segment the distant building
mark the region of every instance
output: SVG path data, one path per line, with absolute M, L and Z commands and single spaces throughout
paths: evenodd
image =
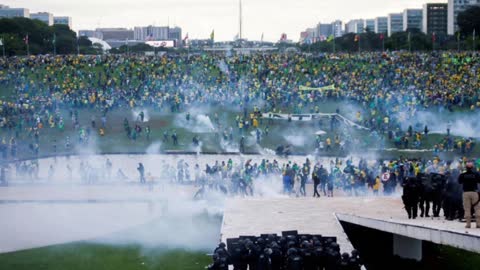
M 100 36 L 100 38 L 106 41 L 117 40 L 122 41 L 129 40 L 133 40 L 134 38 L 134 31 L 130 29 L 122 28 L 97 28 L 95 31 L 97 36 Z
M 448 3 L 429 3 L 423 5 L 423 16 L 422 31 L 427 34 L 435 33 L 441 35 L 446 35 L 448 31 Z
M 164 27 L 148 26 L 146 27 L 135 27 L 134 30 L 134 39 L 137 40 L 143 41 L 154 40 L 168 40 L 169 34 L 169 27 Z
M 78 34 L 80 38 L 81 37 L 94 38 L 103 40 L 103 36 L 101 32 L 98 32 L 94 30 L 79 30 Z
M 365 26 L 365 21 L 362 19 L 355 19 L 357 20 L 352 20 L 346 23 L 346 33 L 352 33 L 359 34 L 364 32 Z
M 369 28 L 369 31 L 374 32 L 375 30 L 375 19 L 366 19 L 364 23 L 365 27 L 365 29 Z
M 403 31 L 407 31 L 407 29 L 417 29 L 421 31 L 422 29 L 422 25 L 423 21 L 422 16 L 423 18 L 423 10 L 421 9 L 405 9 L 403 13 Z
M 317 41 L 318 39 L 317 32 L 317 28 L 309 28 L 302 32 L 301 31 L 300 39 L 300 43 L 303 44 L 311 44 Z
M 8 6 L 4 5 L 0 5 L 0 18 L 10 18 L 19 17 L 30 18 L 30 14 L 29 9 L 21 8 L 11 8 Z
M 36 13 L 31 13 L 29 18 L 39 20 L 45 23 L 50 26 L 52 26 L 54 23 L 54 18 L 53 14 L 46 12 L 40 12 Z
M 331 24 L 319 23 L 316 28 L 316 37 L 321 41 L 322 41 L 326 40 L 329 36 L 333 35 L 333 25 Z
M 457 18 L 459 13 L 467 9 L 472 6 L 479 5 L 480 5 L 480 0 L 448 0 L 448 35 L 452 35 L 459 30 L 458 29 Z
M 403 13 L 393 13 L 388 15 L 388 36 L 390 36 L 394 33 L 403 31 Z
M 385 34 L 388 33 L 388 17 L 379 17 L 375 18 L 374 32 L 378 34 L 383 33 Z
M 54 16 L 54 24 L 61 25 L 67 25 L 71 30 L 72 28 L 72 18 L 67 16 Z
M 170 40 L 174 40 L 178 46 L 180 45 L 182 40 L 183 40 L 182 35 L 182 29 L 179 27 L 172 27 L 174 28 L 169 28 L 168 35 L 168 39 Z
M 332 22 L 333 32 L 334 37 L 341 37 L 344 33 L 343 29 L 343 25 L 342 21 L 338 20 Z

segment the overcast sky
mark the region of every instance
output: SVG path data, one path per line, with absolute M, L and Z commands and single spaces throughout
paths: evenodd
M 100 27 L 128 27 L 152 25 L 163 26 L 168 24 L 182 27 L 184 36 L 188 31 L 190 39 L 197 38 L 208 38 L 212 30 L 215 29 L 215 40 L 231 40 L 238 32 L 238 0 L 1 0 L 1 4 L 9 5 L 11 7 L 22 7 L 29 8 L 31 12 L 47 11 L 59 16 L 72 16 L 74 30 L 89 29 Z M 446 2 L 447 0 L 319 0 L 243 0 L 244 37 L 253 40 L 259 40 L 264 32 L 264 40 L 277 41 L 282 33 L 286 33 L 289 39 L 298 41 L 300 32 L 321 22 L 327 23 L 339 18 L 345 22 L 351 19 L 361 18 L 366 19 L 402 11 L 406 8 L 421 8 L 424 3 L 431 2 Z

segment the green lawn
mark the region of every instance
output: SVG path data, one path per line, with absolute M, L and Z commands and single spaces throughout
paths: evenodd
M 211 262 L 211 257 L 207 256 L 205 252 L 193 252 L 182 250 L 178 250 L 146 249 L 136 245 L 120 246 L 116 246 L 100 244 L 78 243 L 61 245 L 3 254 L 0 254 L 0 269 L 5 270 L 89 270 L 145 270 L 149 269 L 162 270 L 195 270 L 202 269 Z
M 128 118 L 132 128 L 134 124 L 132 113 L 130 109 L 119 109 L 109 112 L 106 133 L 104 137 L 97 136 L 101 113 L 94 109 L 81 109 L 78 114 L 82 126 L 89 127 L 92 114 L 96 117 L 97 129 L 92 129 L 96 142 L 90 145 L 97 153 L 116 152 L 145 152 L 150 145 L 155 142 L 161 142 L 161 151 L 177 150 L 186 151 L 193 151 L 197 150 L 192 145 L 192 139 L 196 134 L 203 143 L 200 151 L 217 153 L 238 150 L 238 146 L 241 135 L 235 125 L 235 116 L 243 114 L 234 108 L 215 107 L 207 109 L 192 111 L 192 118 L 199 114 L 206 114 L 214 122 L 214 113 L 218 114 L 222 131 L 227 127 L 233 126 L 234 132 L 234 145 L 228 147 L 222 146 L 218 134 L 212 133 L 197 133 L 191 130 L 194 124 L 193 120 L 187 124 L 179 125 L 178 120 L 185 122 L 184 115 L 174 114 L 169 112 L 149 110 L 150 122 L 140 124 L 143 128 L 149 124 L 152 130 L 150 141 L 143 136 L 134 141 L 128 139 L 123 127 L 123 118 Z M 292 146 L 295 153 L 313 153 L 315 142 L 315 132 L 319 130 L 327 131 L 327 135 L 323 136 L 322 141 L 329 137 L 333 140 L 336 133 L 329 130 L 329 123 L 327 119 L 321 126 L 318 122 L 289 122 L 276 120 L 271 123 L 264 119 L 259 126 L 263 132 L 268 125 L 269 135 L 262 138 L 260 147 L 274 150 L 277 146 L 291 143 L 296 140 L 297 144 Z M 40 132 L 40 156 L 53 154 L 53 144 L 56 139 L 57 154 L 73 154 L 77 151 L 86 149 L 85 145 L 77 145 L 78 133 L 73 129 L 68 111 L 61 111 L 66 125 L 63 132 L 57 129 L 43 128 Z M 350 152 L 366 153 L 365 149 L 371 149 L 378 148 L 378 141 L 369 137 L 368 132 L 352 129 L 347 132 L 352 138 L 358 138 L 358 142 L 352 144 L 349 148 Z M 334 112 L 336 108 L 340 108 L 341 113 L 354 120 L 356 109 L 345 103 L 332 101 L 321 104 L 321 112 Z M 372 154 L 382 157 L 397 157 L 401 155 L 408 157 L 432 157 L 434 152 L 424 152 L 379 151 Z M 18 157 L 31 158 L 33 154 L 27 146 L 34 141 L 33 136 L 23 132 L 19 141 Z M 443 135 L 432 134 L 422 140 L 422 148 L 430 149 L 443 138 Z M 247 152 L 258 152 L 259 148 L 256 144 L 255 139 L 251 134 L 254 130 L 250 128 L 249 132 L 244 132 L 244 136 L 251 136 L 247 141 Z M 0 136 L 8 141 L 14 132 L 3 129 L 0 132 Z M 177 132 L 179 139 L 179 145 L 173 146 L 171 136 L 173 129 Z M 451 158 L 459 156 L 458 152 L 440 153 L 442 157 Z M 65 137 L 69 135 L 73 146 L 70 150 L 65 148 Z M 169 142 L 162 142 L 164 130 L 169 132 Z M 393 148 L 394 144 L 385 137 L 385 148 Z M 470 156 L 478 156 L 480 152 L 478 146 Z M 323 155 L 337 155 L 340 151 L 334 150 Z

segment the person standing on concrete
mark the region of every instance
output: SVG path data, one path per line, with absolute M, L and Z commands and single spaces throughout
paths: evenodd
M 145 172 L 144 165 L 141 163 L 139 163 L 139 165 L 137 169 L 139 173 L 140 177 L 140 183 L 142 184 L 146 183 L 145 176 Z
M 479 201 L 478 185 L 480 182 L 480 177 L 478 173 L 473 171 L 474 166 L 472 162 L 468 162 L 466 165 L 466 172 L 460 174 L 459 179 L 459 184 L 462 184 L 463 188 L 463 198 L 464 214 L 466 221 L 466 228 L 471 228 L 472 206 L 475 210 L 476 224 L 476 228 L 480 228 L 480 206 Z

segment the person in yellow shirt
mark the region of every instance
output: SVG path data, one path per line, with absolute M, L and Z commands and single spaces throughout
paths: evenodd
M 375 184 L 373 186 L 373 192 L 375 196 L 378 196 L 378 193 L 380 189 L 381 185 L 381 181 L 379 176 L 378 175 L 375 179 Z

